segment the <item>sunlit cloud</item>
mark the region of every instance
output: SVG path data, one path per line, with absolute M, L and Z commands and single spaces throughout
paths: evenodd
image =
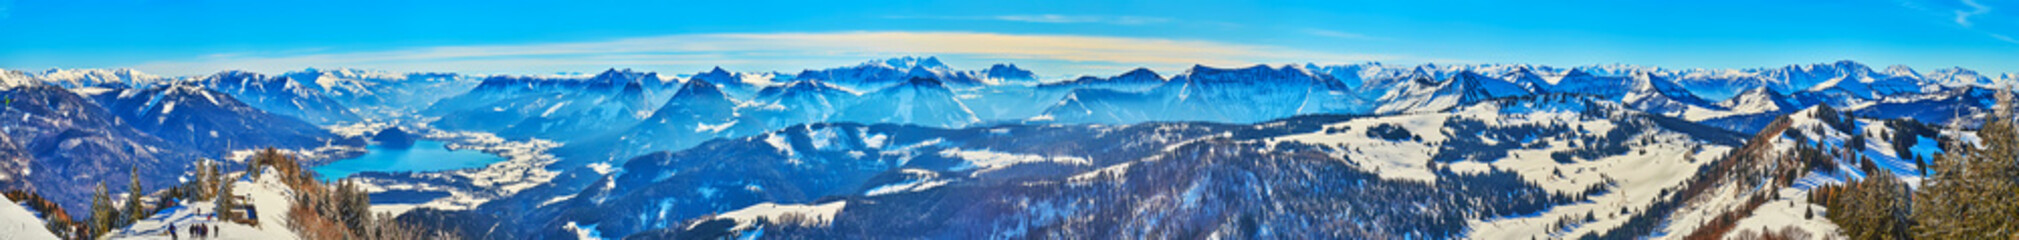
M 1003 15 L 981 16 L 889 16 L 885 18 L 898 19 L 925 19 L 948 20 L 979 20 L 1036 23 L 1052 23 L 1057 24 L 1080 23 L 1112 24 L 1117 25 L 1140 25 L 1172 22 L 1170 18 L 1136 16 L 1073 15 L 1047 14 L 1036 14 L 1034 15 Z
M 227 69 L 242 69 L 266 72 L 294 70 L 309 67 L 348 67 L 400 71 L 435 71 L 532 73 L 591 70 L 612 67 L 641 67 L 674 70 L 696 70 L 711 66 L 736 66 L 751 70 L 794 71 L 807 68 L 821 68 L 869 59 L 907 55 L 951 56 L 979 61 L 1014 62 L 1045 74 L 1115 74 L 1099 70 L 1127 67 L 1179 68 L 1196 64 L 1232 66 L 1268 63 L 1380 61 L 1400 58 L 1386 55 L 1333 53 L 1282 47 L 1197 40 L 1069 35 L 1037 35 L 955 32 L 830 32 L 822 33 L 740 33 L 671 35 L 582 42 L 427 47 L 382 51 L 302 53 L 222 53 L 181 60 L 147 62 L 136 66 L 140 70 L 177 74 L 196 74 Z

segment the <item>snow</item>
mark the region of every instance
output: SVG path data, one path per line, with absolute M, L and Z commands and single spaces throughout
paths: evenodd
M 883 147 L 889 138 L 889 136 L 881 133 L 876 133 L 862 139 L 867 147 L 874 149 L 879 149 Z M 866 132 L 865 130 L 860 132 Z
M 732 126 L 738 122 L 737 120 L 730 121 L 718 124 L 713 124 L 699 123 L 694 131 L 697 132 L 718 133 Z
M 1438 149 L 1433 143 L 1444 141 L 1447 137 L 1441 131 L 1448 114 L 1414 114 L 1382 117 L 1344 122 L 1326 126 L 1328 129 L 1343 128 L 1349 130 L 1334 134 L 1314 133 L 1277 137 L 1277 141 L 1299 142 L 1330 146 L 1343 146 L 1338 155 L 1360 169 L 1376 173 L 1384 179 L 1409 180 L 1432 182 L 1437 178 L 1425 165 Z M 1384 124 L 1398 126 L 1423 138 L 1423 141 L 1389 141 L 1385 139 L 1366 137 L 1369 130 Z
M 1550 159 L 1548 154 L 1555 150 L 1562 150 L 1561 146 L 1553 146 L 1553 150 L 1518 150 L 1510 153 L 1510 157 L 1491 164 L 1504 170 L 1516 172 L 1547 190 L 1555 192 L 1576 192 L 1610 178 L 1618 183 L 1612 193 L 1591 197 L 1589 202 L 1557 206 L 1537 215 L 1512 218 L 1477 220 L 1471 220 L 1472 231 L 1467 237 L 1477 239 L 1526 239 L 1530 237 L 1550 237 L 1545 226 L 1566 216 L 1580 219 L 1589 213 L 1598 220 L 1581 224 L 1557 237 L 1583 235 L 1609 230 L 1625 223 L 1628 216 L 1611 214 L 1622 208 L 1644 209 L 1659 199 L 1661 189 L 1679 184 L 1694 175 L 1695 171 L 1680 171 L 1676 169 L 1695 169 L 1733 149 L 1724 146 L 1706 145 L 1703 152 L 1691 152 L 1689 144 L 1658 144 L 1650 146 L 1636 146 L 1632 148 L 1649 150 L 1644 155 L 1634 151 L 1624 155 L 1570 164 L 1560 164 Z M 1685 139 L 1684 135 L 1665 132 L 1650 136 L 1660 141 Z M 1556 177 L 1554 172 L 1560 169 L 1564 177 Z
M 834 216 L 847 205 L 847 201 L 837 201 L 828 203 L 813 205 L 762 203 L 717 215 L 714 219 L 724 219 L 733 220 L 738 223 L 730 231 L 739 231 L 752 228 L 761 219 L 775 221 L 788 214 L 797 214 L 804 222 L 791 223 L 771 222 L 771 224 L 795 224 L 805 226 L 823 226 L 831 222 Z
M 944 185 L 950 182 L 949 180 L 934 180 L 940 174 L 929 170 L 913 168 L 907 168 L 899 171 L 904 174 L 909 175 L 907 180 L 902 182 L 883 185 L 871 189 L 864 192 L 865 196 L 874 196 L 894 193 L 907 192 L 914 192 L 921 191 Z
M 950 182 L 949 180 L 938 180 L 916 179 L 903 182 L 879 186 L 863 192 L 865 196 L 874 196 L 904 192 L 915 192 L 927 190 L 944 185 Z
M 1091 161 L 1085 158 L 1068 156 L 1047 156 L 998 152 L 987 150 L 962 150 L 958 148 L 950 148 L 940 151 L 939 155 L 943 157 L 956 158 L 967 160 L 962 164 L 954 167 L 949 170 L 956 171 L 978 170 L 973 173 L 978 174 L 1002 168 L 1020 164 L 1046 162 L 1073 165 L 1090 165 Z
M 43 222 L 37 215 L 26 208 L 5 198 L 0 198 L 0 239 L 20 239 L 24 240 L 45 239 L 59 239 L 55 235 L 46 229 Z
M 788 144 L 784 135 L 773 133 L 775 134 L 767 134 L 763 141 L 776 150 L 782 153 L 786 156 L 794 156 L 793 148 Z
M 280 175 L 271 168 L 265 168 L 256 180 L 242 177 L 234 183 L 234 192 L 246 198 L 245 204 L 251 205 L 257 215 L 258 225 L 244 225 L 207 219 L 206 216 L 217 212 L 214 202 L 208 199 L 200 200 L 184 200 L 179 207 L 166 209 L 112 234 L 111 239 L 172 239 L 166 234 L 171 226 L 179 228 L 175 232 L 184 238 L 190 236 L 186 227 L 199 224 L 219 227 L 218 232 L 213 232 L 211 236 L 223 239 L 299 239 L 286 224 L 293 193 L 292 189 L 280 181 Z
M 1776 231 L 1789 227 L 1800 229 L 1819 237 L 1826 236 L 1839 231 L 1838 226 L 1826 219 L 1827 209 L 1821 205 L 1809 203 L 1807 190 L 1788 188 L 1781 190 L 1779 196 L 1761 205 L 1751 213 L 1749 217 L 1739 220 L 1734 226 L 1735 231 L 1742 231 L 1749 230 L 1757 232 L 1761 229 L 1768 229 Z M 1805 217 L 1809 210 L 1814 210 L 1814 217 Z
M 598 224 L 580 225 L 573 221 L 569 221 L 563 227 L 577 234 L 577 239 L 605 239 L 597 228 Z

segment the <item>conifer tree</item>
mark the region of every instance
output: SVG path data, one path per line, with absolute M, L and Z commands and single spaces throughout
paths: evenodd
M 1923 181 L 1921 189 L 1914 199 L 1915 210 L 1912 216 L 1917 224 L 1913 228 L 1914 236 L 1921 239 L 2019 239 L 2019 201 L 2019 184 L 2014 184 L 2019 176 L 2019 125 L 2015 125 L 2014 116 L 2015 101 L 2011 91 L 1999 91 L 1997 105 L 1978 132 L 1980 146 L 1957 143 L 1948 147 L 1949 151 L 1933 159 L 1929 178 Z M 1960 129 L 1959 125 L 1951 123 L 1951 129 Z
M 114 228 L 117 222 L 115 220 L 119 218 L 117 213 L 112 204 L 106 185 L 101 181 L 95 189 L 92 199 L 91 216 L 89 231 L 86 235 L 91 236 L 100 236 Z
M 138 172 L 137 167 L 131 167 L 130 172 L 131 180 L 129 186 L 129 193 L 124 206 L 124 225 L 129 225 L 147 217 L 146 211 L 141 199 L 144 194 Z
M 219 218 L 227 220 L 236 218 L 236 214 L 231 210 L 235 209 L 237 204 L 234 198 L 233 187 L 235 181 L 225 180 L 219 182 L 214 200 L 216 208 L 216 213 Z

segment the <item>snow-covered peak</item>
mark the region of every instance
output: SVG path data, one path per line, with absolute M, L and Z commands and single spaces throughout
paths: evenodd
M 334 68 L 330 69 L 314 68 L 307 68 L 297 72 L 292 72 L 281 74 L 288 76 L 308 76 L 331 77 L 342 79 L 370 79 L 393 80 L 404 80 L 409 76 L 406 74 L 377 70 L 371 70 L 348 68 Z M 308 79 L 298 79 L 301 80 L 316 80 L 312 78 Z
M 864 64 L 866 66 L 879 66 L 898 69 L 925 68 L 935 70 L 947 70 L 951 69 L 934 56 L 923 57 L 908 56 L 895 58 L 871 61 Z
M 1286 65 L 1279 67 L 1272 67 L 1267 65 L 1260 64 L 1244 68 L 1218 68 L 1196 65 L 1179 75 L 1173 77 L 1173 80 L 1183 79 L 1193 83 L 1279 83 L 1308 82 L 1320 79 L 1319 76 L 1299 66 L 1293 65 Z
M 1033 72 L 1019 68 L 1013 64 L 1003 63 L 1005 64 L 996 64 L 985 70 L 981 73 L 991 78 L 1009 82 L 1031 82 L 1037 80 Z
M 169 80 L 169 78 L 148 74 L 132 69 L 122 68 L 118 69 L 49 69 L 31 76 L 52 84 L 67 88 L 72 88 L 94 86 L 104 84 L 119 84 L 131 86 L 152 84 L 158 82 Z
M 1555 85 L 1556 84 L 1560 84 L 1567 81 L 1581 81 L 1595 78 L 1595 76 L 1584 70 L 1579 68 L 1572 68 L 1554 78 L 1546 78 L 1549 84 Z
M 1445 81 L 1439 82 L 1427 76 L 1419 75 L 1396 86 L 1394 90 L 1379 98 L 1380 106 L 1374 112 L 1383 113 L 1433 112 L 1496 98 L 1512 97 L 1533 94 L 1531 90 L 1507 81 L 1485 76 L 1469 71 L 1460 71 Z
M 1900 77 L 1917 78 L 1922 76 L 1910 67 L 1903 65 L 1890 65 L 1884 72 L 1887 76 Z
M 629 68 L 623 69 L 619 69 L 611 68 L 595 76 L 591 79 L 610 81 L 628 82 L 646 80 L 658 80 L 659 78 L 656 73 L 635 71 Z
M 1949 68 L 1934 70 L 1927 74 L 1925 80 L 1944 86 L 1988 86 L 1994 84 L 1991 78 L 1981 75 L 1975 71 L 1958 67 Z
M 685 82 L 674 94 L 671 100 L 677 102 L 686 99 L 728 99 L 727 95 L 721 91 L 717 84 L 705 79 L 698 78 Z
M 22 72 L 10 70 L 0 71 L 0 89 L 10 89 L 16 87 L 33 86 L 46 84 Z
M 1759 87 L 1748 90 L 1722 102 L 1716 103 L 1717 106 L 1739 112 L 1774 112 L 1792 110 L 1796 105 L 1789 101 L 1786 95 L 1780 93 L 1766 87 Z

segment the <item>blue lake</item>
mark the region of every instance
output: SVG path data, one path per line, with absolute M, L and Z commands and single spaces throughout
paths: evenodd
M 360 156 L 354 158 L 339 160 L 325 165 L 312 168 L 322 181 L 333 181 L 360 172 L 420 172 L 449 170 L 484 167 L 489 164 L 505 160 L 501 157 L 474 150 L 450 150 L 445 148 L 446 143 L 440 141 L 418 140 L 408 149 L 392 149 L 374 145 L 366 147 L 367 152 Z

